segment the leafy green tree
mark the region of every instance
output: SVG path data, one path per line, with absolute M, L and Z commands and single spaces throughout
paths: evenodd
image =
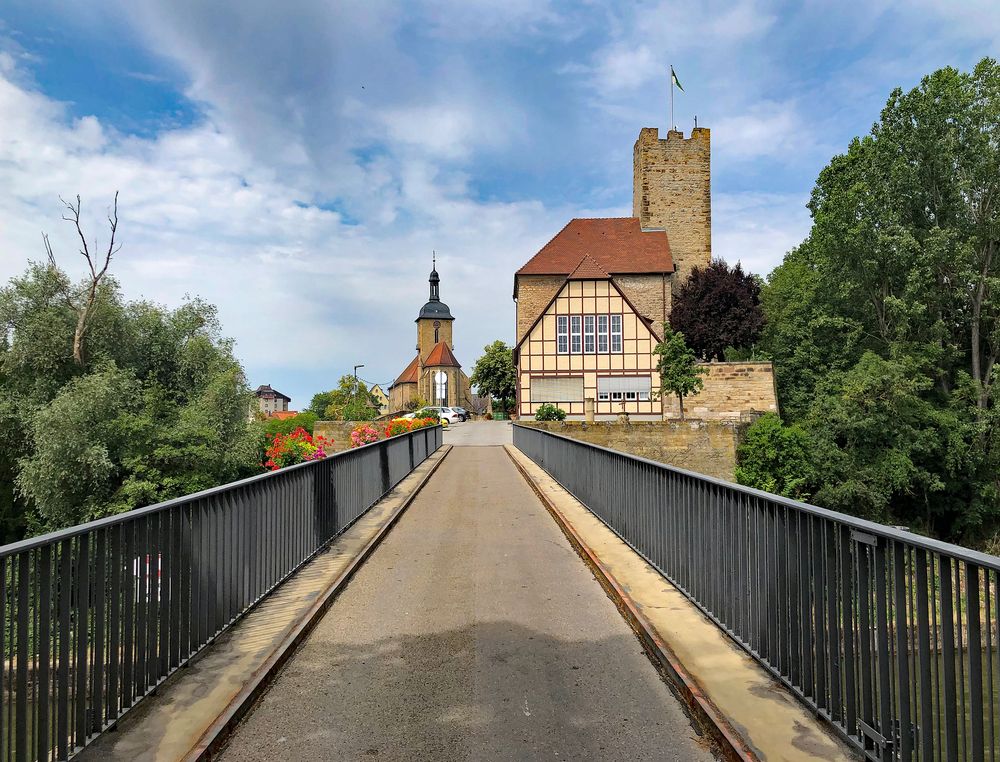
M 777 415 L 769 413 L 760 417 L 749 426 L 743 435 L 737 454 L 735 476 L 738 483 L 768 492 L 800 500 L 809 500 L 815 476 L 811 455 L 811 442 L 807 431 L 798 425 L 785 425 Z
M 488 396 L 505 407 L 511 405 L 516 395 L 516 376 L 512 348 L 500 339 L 484 347 L 482 356 L 476 361 L 470 383 L 477 388 L 479 395 Z
M 327 420 L 365 421 L 374 419 L 378 414 L 378 407 L 364 382 L 356 379 L 353 375 L 344 375 L 339 380 L 337 388 L 323 394 L 328 396 L 316 395 L 313 399 L 313 404 L 324 399 L 329 400 L 322 417 Z
M 34 264 L 0 290 L 0 324 L 4 338 L 0 347 L 0 413 L 6 437 L 0 445 L 0 521 L 7 540 L 18 532 L 48 530 L 185 494 L 259 472 L 258 433 L 247 421 L 250 394 L 230 341 L 221 336 L 215 308 L 195 299 L 172 311 L 148 302 L 124 302 L 112 277 L 103 277 L 89 307 L 78 364 L 73 345 L 79 323 L 77 310 L 63 298 L 68 278 L 51 263 Z
M 809 236 L 770 276 L 760 298 L 767 318 L 759 348 L 773 359 L 784 421 L 808 435 L 813 501 L 830 508 L 906 525 L 955 541 L 980 544 L 1000 534 L 1000 420 L 995 394 L 1000 346 L 1000 220 L 997 201 L 1000 197 L 1000 65 L 986 58 L 970 74 L 947 68 L 933 72 L 911 91 L 894 90 L 870 134 L 853 141 L 821 171 L 809 204 L 814 222 Z M 760 485 L 762 468 L 773 468 L 777 474 L 798 473 L 799 451 L 775 445 L 777 434 L 745 441 L 740 454 L 746 464 L 763 463 L 752 482 Z
M 660 376 L 660 394 L 674 394 L 679 401 L 680 417 L 684 418 L 683 398 L 691 394 L 696 393 L 704 387 L 701 376 L 706 370 L 699 365 L 695 352 L 686 343 L 683 333 L 672 330 L 668 323 L 664 323 L 664 339 L 655 346 L 654 353 L 658 355 L 657 370 Z
M 754 275 L 744 272 L 739 262 L 731 269 L 724 260 L 715 259 L 706 268 L 695 268 L 685 282 L 674 292 L 669 322 L 673 330 L 683 333 L 687 343 L 699 358 L 706 360 L 717 359 L 723 361 L 727 348 L 746 349 L 752 347 L 759 337 L 764 324 L 764 314 L 760 304 L 760 282 Z
M 327 408 L 334 402 L 334 391 L 320 392 L 314 395 L 308 408 L 304 411 L 312 414 L 316 416 L 316 420 L 321 420 L 325 417 Z

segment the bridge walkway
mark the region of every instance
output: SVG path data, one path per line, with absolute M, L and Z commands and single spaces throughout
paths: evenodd
M 455 447 L 388 536 L 358 572 L 222 751 L 225 760 L 324 759 L 557 759 L 712 760 L 714 747 L 696 731 L 681 705 L 644 654 L 637 639 L 500 446 Z

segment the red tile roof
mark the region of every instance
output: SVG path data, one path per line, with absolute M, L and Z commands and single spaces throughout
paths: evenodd
M 666 231 L 642 231 L 638 217 L 622 218 L 577 218 L 572 220 L 550 241 L 518 271 L 516 275 L 570 275 L 581 264 L 582 255 L 589 255 L 602 270 L 612 274 L 673 272 L 674 268 Z
M 588 254 L 585 254 L 581 259 L 578 265 L 569 275 L 569 279 L 573 280 L 596 279 L 606 279 L 611 276 Z
M 454 367 L 462 367 L 446 343 L 442 341 L 437 343 L 431 351 L 424 363 L 425 367 L 447 366 Z
M 274 418 L 279 420 L 283 420 L 297 416 L 300 412 L 296 410 L 288 410 L 286 411 L 275 411 L 271 413 L 269 417 Z
M 395 381 L 393 385 L 403 383 L 415 383 L 418 381 L 419 371 L 419 355 L 414 357 L 414 358 Z

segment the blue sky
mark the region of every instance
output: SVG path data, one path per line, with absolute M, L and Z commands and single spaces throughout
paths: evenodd
M 254 385 L 271 382 L 299 407 L 359 362 L 368 381 L 389 382 L 413 356 L 415 315 L 425 298 L 431 249 L 438 251 L 444 299 L 456 314 L 456 354 L 469 371 L 484 344 L 513 335 L 512 273 L 572 217 L 630 214 L 632 145 L 641 126 L 668 127 L 667 67 L 672 62 L 686 90 L 676 96 L 676 123 L 687 133 L 696 115 L 713 139 L 713 247 L 716 254 L 764 275 L 807 233 L 810 221 L 804 206 L 818 171 L 855 136 L 869 131 L 893 86 L 913 87 L 923 75 L 944 65 L 968 69 L 1000 44 L 1000 4 L 983 0 L 947 3 L 931 0 L 785 3 L 760 0 L 626 3 L 456 0 L 392 2 L 138 0 L 79 3 L 7 0 L 0 7 L 0 277 L 7 279 L 41 254 L 40 231 L 49 231 L 61 263 L 78 273 L 71 233 L 60 221 L 59 197 L 81 193 L 93 235 L 115 190 L 120 190 L 122 252 L 114 268 L 127 294 L 176 306 L 189 293 L 214 302 Z

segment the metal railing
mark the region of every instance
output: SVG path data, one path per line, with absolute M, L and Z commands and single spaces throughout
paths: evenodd
M 1000 755 L 998 700 L 1000 680 L 998 571 L 1000 558 L 521 425 L 514 426 L 514 445 L 552 476 L 680 590 L 731 637 L 870 760 L 992 760 Z
M 5 615 L 0 642 L 0 756 L 7 760 L 62 760 L 72 756 L 301 567 L 442 445 L 440 425 L 155 505 L 0 547 L 0 599 Z

